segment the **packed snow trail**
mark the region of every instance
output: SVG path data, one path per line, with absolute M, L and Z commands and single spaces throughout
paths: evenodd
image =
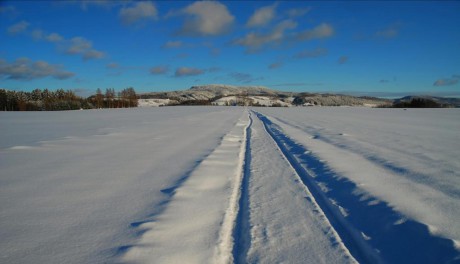
M 353 255 L 361 262 L 375 263 L 377 261 L 387 263 L 442 263 L 459 261 L 459 253 L 455 246 L 454 241 L 433 234 L 430 227 L 413 219 L 397 211 L 384 201 L 363 189 L 374 184 L 372 175 L 364 174 L 365 178 L 360 178 L 361 181 L 367 181 L 367 184 L 358 184 L 345 178 L 345 176 L 355 180 L 356 176 L 347 173 L 343 175 L 331 169 L 338 164 L 350 168 L 355 168 L 354 173 L 362 175 L 359 169 L 379 175 L 379 186 L 388 184 L 388 179 L 392 176 L 355 154 L 335 149 L 324 143 L 316 143 L 315 138 L 283 123 L 279 126 L 263 115 L 258 114 L 267 129 L 305 182 L 310 188 L 338 232 Z M 311 146 L 329 160 L 321 160 L 306 147 L 302 143 Z M 423 187 L 412 183 L 411 188 L 418 188 L 423 191 Z M 289 135 L 294 135 L 295 141 L 285 134 L 287 131 Z M 456 212 L 439 212 L 439 214 L 451 214 Z M 322 152 L 327 150 L 329 155 L 324 155 Z M 400 186 L 410 186 L 405 183 Z M 437 199 L 442 202 L 446 199 Z M 413 199 L 413 195 L 407 197 Z M 412 189 L 408 189 L 409 194 Z
M 148 263 L 227 263 L 232 261 L 232 232 L 237 210 L 236 204 L 238 200 L 242 174 L 241 168 L 244 161 L 244 135 L 249 122 L 246 112 L 236 125 L 228 134 L 224 136 L 219 146 L 194 169 L 181 185 L 174 189 L 171 198 L 163 212 L 150 221 L 143 222 L 137 228 L 142 234 L 139 240 L 127 249 L 122 258 L 123 262 Z
M 254 117 L 254 121 L 250 133 L 250 155 L 248 155 L 250 167 L 249 175 L 245 175 L 248 181 L 248 195 L 243 198 L 248 199 L 249 208 L 239 208 L 249 210 L 249 212 L 239 212 L 250 219 L 241 221 L 249 221 L 249 225 L 239 225 L 240 233 L 250 233 L 250 240 L 235 246 L 244 247 L 238 251 L 240 256 L 235 256 L 235 263 L 352 263 L 356 262 L 345 247 L 312 195 L 302 182 L 296 173 L 265 129 L 262 123 L 258 118 Z

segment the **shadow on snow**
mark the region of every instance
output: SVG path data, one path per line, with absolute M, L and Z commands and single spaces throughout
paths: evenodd
M 249 193 L 249 183 L 251 160 L 251 146 L 250 142 L 251 134 L 252 118 L 250 114 L 249 118 L 250 122 L 246 129 L 246 141 L 243 172 L 241 183 L 240 192 L 240 198 L 238 202 L 239 207 L 233 232 L 233 239 L 234 243 L 232 251 L 233 258 L 235 264 L 246 263 L 246 257 L 251 243 L 250 226 Z
M 196 168 L 213 152 L 211 150 L 209 153 L 203 156 L 198 160 L 194 162 L 191 168 L 187 171 L 177 180 L 169 187 L 159 191 L 164 194 L 164 198 L 159 202 L 153 204 L 148 207 L 153 209 L 149 214 L 145 216 L 144 220 L 133 222 L 128 225 L 135 230 L 134 235 L 134 241 L 142 236 L 146 232 L 150 230 L 140 226 L 146 223 L 156 222 L 156 217 L 160 215 L 164 212 L 171 201 L 175 194 L 177 189 L 181 187 L 184 183 L 191 175 Z M 143 246 L 135 243 L 116 247 L 110 250 L 113 251 L 112 256 L 116 257 L 120 257 L 126 253 L 130 248 L 134 247 Z
M 434 236 L 429 231 L 427 225 L 410 219 L 391 208 L 388 204 L 360 191 L 355 184 L 328 168 L 326 164 L 309 152 L 307 148 L 295 142 L 283 133 L 280 128 L 263 115 L 256 113 L 281 150 L 312 194 L 330 222 L 341 238 L 345 245 L 358 262 L 363 263 L 449 263 L 460 262 L 459 253 L 455 248 L 452 240 Z M 319 184 L 327 186 L 328 192 L 321 191 Z M 346 215 L 342 214 L 338 205 L 346 209 Z

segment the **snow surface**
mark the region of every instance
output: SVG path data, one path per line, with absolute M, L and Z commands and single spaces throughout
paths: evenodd
M 165 106 L 170 104 L 176 101 L 174 101 L 170 99 L 138 99 L 138 107 L 154 107 Z
M 263 108 L 256 110 L 267 115 L 272 124 L 297 145 L 292 145 L 291 152 L 306 151 L 295 155 L 299 162 L 304 162 L 311 176 L 315 177 L 316 185 L 321 184 L 326 187 L 325 196 L 343 212 L 348 222 L 362 233 L 363 238 L 371 244 L 387 262 L 416 263 L 443 263 L 453 256 L 459 261 L 458 247 L 460 239 L 460 167 L 460 144 L 458 131 L 460 131 L 460 109 L 377 109 L 355 108 L 296 108 L 280 110 Z M 394 248 L 384 239 L 393 239 Z M 435 251 L 435 245 L 440 246 Z
M 247 256 L 240 260 L 240 263 L 357 263 L 342 243 L 340 238 L 325 218 L 324 214 L 309 191 L 303 184 L 287 160 L 282 156 L 274 141 L 270 138 L 259 119 L 255 118 L 251 133 L 251 154 L 250 173 L 248 183 L 248 202 L 250 234 L 247 244 Z
M 281 101 L 281 100 L 266 96 L 249 96 L 245 97 L 239 96 L 227 96 L 218 99 L 212 102 L 213 105 L 225 106 L 226 105 L 234 105 L 238 102 L 243 102 L 246 100 L 252 101 L 253 104 L 258 104 L 261 106 L 271 106 L 275 104 L 277 104 L 281 106 L 292 106 L 292 103 L 293 97 L 286 98 L 288 102 Z
M 281 108 L 203 107 L 196 106 L 55 112 L 0 112 L 0 237 L 0 263 L 316 263 L 443 263 L 460 261 L 460 174 L 459 109 L 425 109 L 315 108 Z
M 138 240 L 140 233 L 135 227 L 159 214 L 172 195 L 167 190 L 178 185 L 182 179 L 220 144 L 222 137 L 229 132 L 244 113 L 242 108 L 169 107 L 159 108 L 55 112 L 0 112 L 0 119 L 2 126 L 0 134 L 0 263 L 100 263 L 113 262 L 125 252 L 127 248 Z

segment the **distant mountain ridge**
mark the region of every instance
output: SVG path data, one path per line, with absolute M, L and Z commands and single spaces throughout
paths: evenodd
M 186 90 L 163 92 L 153 92 L 140 94 L 140 100 L 148 99 L 165 100 L 165 105 L 186 104 L 213 104 L 222 105 L 222 102 L 227 102 L 223 105 L 259 105 L 263 101 L 263 105 L 268 106 L 352 106 L 391 107 L 394 103 L 410 101 L 416 98 L 422 98 L 432 100 L 443 106 L 449 106 L 460 107 L 460 99 L 456 98 L 447 98 L 428 96 L 407 96 L 400 99 L 384 99 L 375 97 L 363 96 L 356 96 L 337 94 L 329 94 L 301 92 L 288 92 L 275 90 L 262 86 L 237 86 L 221 84 L 211 84 L 205 85 L 193 86 Z
M 173 91 L 167 92 L 153 92 L 140 94 L 140 97 L 144 99 L 157 98 L 166 99 L 166 98 L 178 100 L 179 102 L 189 100 L 207 100 L 219 97 L 235 95 L 269 95 L 274 96 L 279 94 L 286 95 L 293 94 L 285 92 L 276 91 L 263 86 L 238 86 L 218 84 L 212 84 L 208 85 L 193 86 L 186 90 Z
M 410 95 L 397 99 L 394 100 L 394 103 L 410 102 L 415 99 L 431 100 L 441 105 L 449 105 L 453 107 L 460 107 L 460 98 L 459 98 L 439 97 L 426 95 L 427 96 L 420 95 L 414 96 Z

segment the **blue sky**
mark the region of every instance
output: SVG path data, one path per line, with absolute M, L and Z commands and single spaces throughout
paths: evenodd
M 366 95 L 393 96 L 412 94 L 431 94 L 460 97 L 460 2 L 452 1 L 410 1 L 380 2 L 366 1 L 348 2 L 280 1 L 276 2 L 252 1 L 93 1 L 0 1 L 0 87 L 13 90 L 52 89 L 72 89 L 83 95 L 91 94 L 97 89 L 134 87 L 137 92 L 180 90 L 203 84 L 260 85 L 287 91 L 338 92 Z

